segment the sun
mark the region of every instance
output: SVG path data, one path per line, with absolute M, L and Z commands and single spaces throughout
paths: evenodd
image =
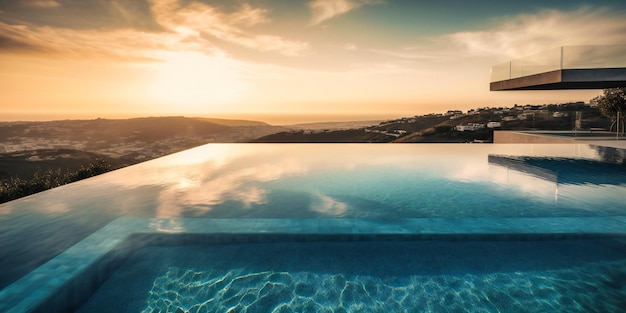
M 150 91 L 155 102 L 182 113 L 194 113 L 218 110 L 242 97 L 247 87 L 240 74 L 240 64 L 225 56 L 211 56 L 195 52 L 167 52 L 158 57 L 163 61 L 154 65 L 155 74 L 152 81 Z

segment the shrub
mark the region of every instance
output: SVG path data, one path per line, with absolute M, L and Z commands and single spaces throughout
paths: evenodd
M 7 180 L 0 181 L 0 203 L 6 202 L 36 193 L 63 185 L 107 172 L 111 170 L 111 165 L 104 161 L 99 159 L 92 163 L 86 166 L 81 166 L 76 172 L 62 173 L 61 169 L 53 170 L 50 169 L 45 171 L 37 170 L 30 181 L 19 177 L 13 177 Z

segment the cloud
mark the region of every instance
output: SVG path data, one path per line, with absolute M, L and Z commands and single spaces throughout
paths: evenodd
M 185 6 L 176 0 L 155 0 L 150 2 L 151 15 L 161 28 L 160 30 L 146 31 L 132 27 L 77 29 L 65 27 L 42 26 L 27 22 L 9 24 L 0 22 L 0 51 L 10 52 L 19 51 L 41 52 L 69 57 L 109 57 L 124 60 L 153 60 L 160 51 L 197 51 L 207 54 L 224 53 L 224 49 L 220 48 L 225 41 L 245 48 L 266 52 L 271 52 L 287 56 L 301 56 L 309 47 L 307 42 L 287 39 L 276 35 L 255 33 L 253 26 L 270 22 L 266 9 L 255 8 L 245 3 L 233 12 L 224 12 L 215 7 L 198 2 L 192 2 Z M 130 8 L 127 1 L 112 1 L 107 3 L 122 19 L 131 21 L 137 18 L 136 8 Z M 52 7 L 51 1 L 28 1 L 29 5 L 42 6 L 45 2 Z
M 3 35 L 0 45 L 2 51 L 9 52 L 20 49 L 35 52 L 41 52 L 49 55 L 73 58 L 96 57 L 101 57 L 127 61 L 149 60 L 154 61 L 152 51 L 167 49 L 172 49 L 173 44 L 178 49 L 191 48 L 195 49 L 199 48 L 197 44 L 181 42 L 180 38 L 173 34 L 166 34 L 138 32 L 131 29 L 111 30 L 77 30 L 44 26 L 11 25 L 0 22 L 0 31 Z M 205 50 L 211 48 L 205 46 Z
M 342 216 L 348 210 L 348 206 L 345 202 L 339 201 L 329 196 L 319 193 L 317 193 L 311 204 L 310 209 L 316 212 L 321 213 L 327 216 Z
M 612 15 L 608 9 L 593 9 L 589 7 L 583 7 L 574 11 L 543 10 L 536 14 L 523 14 L 501 22 L 486 30 L 469 32 L 459 32 L 447 35 L 444 39 L 464 53 L 471 55 L 482 55 L 488 57 L 518 58 L 560 46 L 575 45 L 614 44 L 626 42 L 626 19 L 619 15 Z
M 166 178 L 169 184 L 164 184 L 159 196 L 159 206 L 157 210 L 157 217 L 166 217 L 181 216 L 182 206 L 194 206 L 197 210 L 206 212 L 212 210 L 214 206 L 230 201 L 241 202 L 246 209 L 256 205 L 266 203 L 270 190 L 262 187 L 260 183 L 278 180 L 282 178 L 303 173 L 307 170 L 301 163 L 294 159 L 284 159 L 279 162 L 261 163 L 251 167 L 245 164 L 240 164 L 241 159 L 221 164 L 213 162 L 207 162 L 202 164 L 194 165 L 199 171 L 181 171 L 175 167 L 160 174 L 158 178 L 162 185 Z M 175 185 L 171 182 L 180 182 Z M 128 183 L 125 180 L 122 184 Z
M 250 48 L 262 51 L 276 51 L 286 56 L 297 56 L 302 55 L 304 51 L 308 50 L 309 46 L 306 42 L 286 40 L 278 36 L 264 35 L 260 35 L 247 38 L 239 36 L 233 36 L 226 39 L 235 42 L 240 45 Z
M 246 26 L 253 26 L 258 24 L 267 23 L 271 21 L 267 16 L 268 11 L 266 9 L 258 8 L 254 8 L 247 4 L 243 4 L 240 10 L 228 16 L 227 21 L 234 24 L 242 24 Z
M 0 51 L 17 52 L 42 52 L 39 48 L 21 40 L 9 33 L 12 29 L 4 29 L 4 30 L 5 34 L 0 34 Z M 4 24 L 0 23 L 0 30 L 3 29 Z
M 384 3 L 384 1 L 378 0 L 314 0 L 307 3 L 312 13 L 311 25 L 316 25 L 321 23 L 324 21 L 346 13 L 358 8 L 363 5 Z
M 53 0 L 23 0 L 21 3 L 26 6 L 40 8 L 52 8 L 62 6 L 57 1 Z
M 572 11 L 545 10 L 532 14 L 522 14 L 504 19 L 491 21 L 488 26 L 480 30 L 455 32 L 423 39 L 421 44 L 395 49 L 383 49 L 377 48 L 367 49 L 371 53 L 385 57 L 389 61 L 399 63 L 412 63 L 414 67 L 426 68 L 450 66 L 454 64 L 453 69 L 462 66 L 467 67 L 467 62 L 473 62 L 477 65 L 486 66 L 527 56 L 564 46 L 583 45 L 622 44 L 626 42 L 626 19 L 619 15 L 614 15 L 607 9 L 593 9 L 586 6 Z
M 253 8 L 247 4 L 242 6 L 239 10 L 233 13 L 225 13 L 213 7 L 197 2 L 181 8 L 176 1 L 154 1 L 152 9 L 157 20 L 161 25 L 175 32 L 187 35 L 191 37 L 204 38 L 208 40 L 214 38 L 232 43 L 241 46 L 261 51 L 271 51 L 287 56 L 295 56 L 303 54 L 308 48 L 308 43 L 302 41 L 286 39 L 278 36 L 263 34 L 253 34 L 238 25 L 248 27 L 263 23 L 268 23 L 270 20 L 265 9 Z

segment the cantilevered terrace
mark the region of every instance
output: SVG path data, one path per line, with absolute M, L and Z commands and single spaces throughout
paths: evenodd
M 526 57 L 501 64 L 492 67 L 490 87 L 490 91 L 517 90 L 546 90 L 569 89 L 599 89 L 619 87 L 626 87 L 626 44 L 620 45 L 603 45 L 563 46 Z

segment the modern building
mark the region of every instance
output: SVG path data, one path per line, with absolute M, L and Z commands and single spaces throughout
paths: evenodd
M 619 45 L 602 45 L 564 46 L 501 64 L 492 67 L 490 87 L 490 91 L 521 90 L 550 90 L 573 89 L 599 89 L 621 87 L 626 87 L 626 44 Z
M 626 87 L 626 44 L 618 45 L 602 45 L 564 46 L 526 57 L 508 62 L 492 67 L 490 89 L 492 91 L 521 90 L 556 90 L 579 89 L 600 89 L 622 87 Z M 581 133 L 577 132 L 580 127 L 578 118 L 574 132 L 552 131 L 525 131 L 521 132 L 511 131 L 500 131 L 494 132 L 494 143 L 578 143 L 582 140 L 586 141 L 591 140 L 602 145 L 622 148 L 626 147 L 626 141 L 622 140 L 610 141 L 613 134 L 605 132 L 597 132 Z M 526 104 L 523 114 L 517 114 L 517 118 L 522 120 L 535 115 L 526 111 L 541 109 Z M 567 117 L 565 113 L 556 112 L 552 117 Z M 625 139 L 619 137 L 619 131 L 613 139 Z M 584 105 L 584 103 L 577 103 L 574 105 Z

